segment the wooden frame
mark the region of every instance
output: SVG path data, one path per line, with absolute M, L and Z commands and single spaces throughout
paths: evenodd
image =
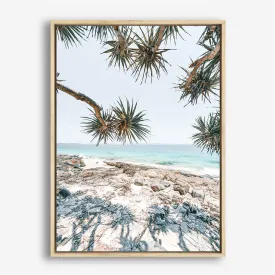
M 51 239 L 51 247 L 50 251 L 52 257 L 221 257 L 225 256 L 225 20 L 153 20 L 155 21 L 147 20 L 55 20 L 51 22 L 51 103 L 51 183 L 51 221 L 50 225 Z M 184 25 L 188 26 L 209 25 L 221 25 L 222 32 L 221 37 L 221 122 L 221 153 L 220 157 L 221 185 L 220 193 L 221 232 L 221 252 L 56 252 L 55 245 L 55 216 L 56 212 L 55 205 L 55 193 L 56 153 L 56 94 L 55 90 L 56 66 L 56 45 L 55 26 L 58 25 Z

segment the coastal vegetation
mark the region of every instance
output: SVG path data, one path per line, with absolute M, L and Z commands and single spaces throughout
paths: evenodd
M 187 35 L 191 35 L 181 26 L 149 26 L 145 27 L 131 26 L 56 26 L 56 36 L 67 48 L 80 45 L 88 39 L 95 38 L 107 48 L 102 54 L 106 55 L 108 66 L 114 66 L 123 71 L 132 75 L 141 85 L 149 81 L 152 82 L 154 77 L 158 79 L 164 74 L 168 74 L 169 61 L 165 59 L 165 53 L 172 50 L 165 47 L 168 42 L 176 44 L 178 39 L 183 39 Z M 117 102 L 108 109 L 104 109 L 91 98 L 64 85 L 59 78 L 59 73 L 57 73 L 56 86 L 57 91 L 65 92 L 76 99 L 84 102 L 90 106 L 90 116 L 83 118 L 82 126 L 85 132 L 92 135 L 93 139 L 97 139 L 97 146 L 100 142 L 119 141 L 123 143 L 130 142 L 146 141 L 150 134 L 150 129 L 146 123 L 146 111 L 137 111 L 137 103 L 127 100 L 123 101 L 119 98 Z M 195 61 L 191 60 L 191 64 L 181 64 L 183 75 L 179 76 L 174 88 L 181 93 L 179 100 L 192 105 L 202 102 L 217 100 L 220 104 L 220 65 L 221 47 L 220 43 L 221 27 L 217 26 L 206 26 L 197 43 L 205 50 L 204 54 L 198 57 Z M 211 112 L 208 117 L 198 117 L 193 126 L 196 131 L 192 137 L 194 145 L 211 154 L 220 152 L 220 112 L 219 107 L 217 111 Z

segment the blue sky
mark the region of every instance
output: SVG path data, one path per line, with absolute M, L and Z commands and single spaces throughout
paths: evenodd
M 183 144 L 192 144 L 191 135 L 196 131 L 192 126 L 197 116 L 207 116 L 213 109 L 218 104 L 212 96 L 212 104 L 199 102 L 196 106 L 189 105 L 185 107 L 186 102 L 179 100 L 181 93 L 173 88 L 178 76 L 182 76 L 182 71 L 179 66 L 187 68 L 190 63 L 190 57 L 194 60 L 200 56 L 205 50 L 196 43 L 204 28 L 205 27 L 189 26 L 184 28 L 191 36 L 183 33 L 184 40 L 178 39 L 176 45 L 173 43 L 161 46 L 161 48 L 170 48 L 175 50 L 164 53 L 164 57 L 172 66 L 167 66 L 168 74 L 162 73 L 160 79 L 154 78 L 152 83 L 150 82 L 140 85 L 140 82 L 136 82 L 129 72 L 125 73 L 113 67 L 108 68 L 107 55 L 101 54 L 104 50 L 101 44 L 95 38 L 90 38 L 80 46 L 67 49 L 59 40 L 57 43 L 57 70 L 60 74 L 60 79 L 66 80 L 63 84 L 79 92 L 83 93 L 95 100 L 96 102 L 106 108 L 113 104 L 119 97 L 124 98 L 133 99 L 138 102 L 138 110 L 146 110 L 147 116 L 151 130 L 151 136 L 148 143 Z M 92 137 L 81 132 L 81 117 L 89 115 L 88 106 L 83 102 L 79 101 L 60 91 L 57 95 L 57 143 L 89 143 Z

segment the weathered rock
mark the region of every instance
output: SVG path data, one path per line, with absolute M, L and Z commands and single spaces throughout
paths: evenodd
M 194 198 L 189 194 L 190 195 L 192 199 L 190 201 L 190 206 L 194 208 L 200 209 L 202 208 L 201 199 L 197 198 Z
M 179 192 L 181 194 L 179 195 L 184 195 L 189 192 L 189 190 L 190 186 L 188 184 L 184 183 L 176 183 L 173 188 L 174 190 Z
M 182 172 L 180 173 L 186 177 L 191 177 L 204 178 L 202 176 L 196 175 L 190 173 L 186 173 Z
M 107 161 L 103 162 L 110 166 L 113 166 L 120 169 L 124 169 L 127 170 L 127 169 L 136 167 L 137 166 L 126 164 L 128 163 L 116 162 L 112 162 Z
M 57 235 L 57 251 L 64 251 L 188 251 L 219 251 L 219 186 L 214 180 L 197 177 L 193 175 L 189 177 L 175 171 L 130 164 L 113 162 L 108 166 L 84 170 L 73 167 L 72 160 L 79 160 L 73 163 L 81 163 L 81 157 L 61 155 L 57 157 Z M 192 196 L 193 190 L 208 190 L 204 199 Z
M 134 180 L 134 184 L 138 186 L 143 186 L 145 182 L 145 180 L 141 178 L 137 178 Z
M 219 211 L 219 207 L 216 205 L 211 204 L 210 206 L 210 210 L 214 212 L 218 212 Z
M 81 172 L 80 176 L 82 176 L 84 178 L 90 177 L 94 175 L 94 172 L 90 170 L 86 170 L 82 172 Z
M 172 184 L 170 182 L 166 181 L 162 181 L 164 180 L 160 181 L 160 184 L 166 187 L 168 187 Z
M 183 198 L 179 195 L 174 194 L 172 197 L 172 202 L 174 203 L 178 203 L 178 204 L 183 202 Z
M 193 189 L 192 192 L 192 196 L 195 198 L 199 198 L 203 199 L 205 195 L 204 191 L 200 189 Z
M 153 184 L 151 184 L 151 188 L 154 192 L 158 192 L 158 191 L 162 190 L 159 184 L 155 183 Z
M 171 204 L 173 200 L 172 201 L 172 197 L 168 195 L 168 194 L 161 191 L 160 191 L 158 195 L 158 198 L 165 204 Z
M 66 158 L 67 160 L 63 163 L 69 166 L 71 166 L 75 168 L 80 168 L 85 166 L 85 165 L 84 161 L 80 158 L 76 156 L 72 156 L 68 158 Z
M 64 198 L 65 198 L 71 195 L 71 193 L 68 189 L 64 188 L 61 188 L 58 193 L 58 195 Z
M 58 171 L 57 172 L 57 177 L 60 178 L 66 178 L 70 176 L 70 174 L 69 173 L 65 171 L 60 170 Z
M 68 173 L 70 176 L 74 176 L 75 173 L 70 169 L 69 169 Z
M 145 172 L 145 176 L 151 178 L 157 178 L 158 177 L 158 173 L 154 170 L 149 170 Z
M 177 175 L 174 173 L 166 172 L 163 177 L 163 180 L 167 180 L 173 182 L 175 182 L 177 179 Z
M 156 183 L 151 183 L 151 187 L 154 192 L 157 192 L 165 189 L 169 186 L 165 186 L 164 184 L 161 183 L 163 182 L 154 182 Z
M 134 176 L 136 172 L 136 170 L 135 169 L 129 166 L 130 167 L 126 167 L 123 169 L 123 173 L 128 174 L 126 175 Z
M 120 169 L 123 169 L 123 173 L 128 174 L 126 175 L 134 176 L 134 175 L 136 172 L 138 168 L 138 166 L 132 165 L 126 164 L 128 163 L 116 162 L 111 162 L 105 161 L 104 163 L 110 166 L 112 166 L 116 167 Z
M 86 165 L 83 159 L 80 160 L 80 165 L 81 167 L 85 167 Z

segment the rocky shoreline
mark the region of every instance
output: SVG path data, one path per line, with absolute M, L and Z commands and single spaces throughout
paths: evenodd
M 105 162 L 104 166 L 88 169 L 85 165 L 85 160 L 78 156 L 57 155 L 56 186 L 56 239 L 57 251 L 215 251 L 220 251 L 220 185 L 219 180 L 190 174 L 184 174 L 178 171 L 117 162 Z

